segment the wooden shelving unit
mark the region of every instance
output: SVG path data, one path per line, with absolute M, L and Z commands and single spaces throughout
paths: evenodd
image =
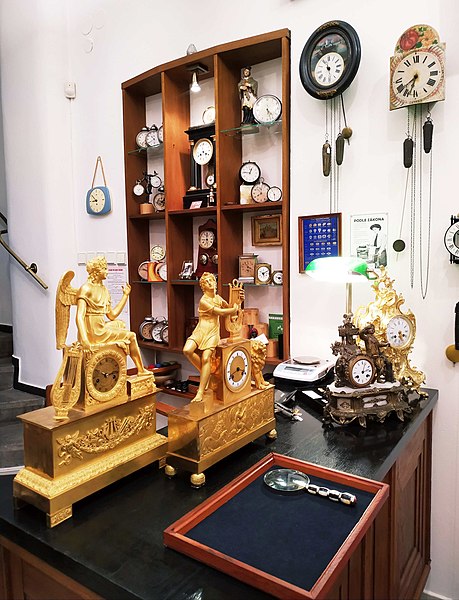
M 129 281 L 138 281 L 137 266 L 149 258 L 152 225 L 160 226 L 163 220 L 169 281 L 163 287 L 155 286 L 154 293 L 163 292 L 169 326 L 169 346 L 142 342 L 140 346 L 156 351 L 180 352 L 186 339 L 185 328 L 187 319 L 195 316 L 196 295 L 200 292 L 197 282 L 179 281 L 178 276 L 184 260 L 196 259 L 196 250 L 193 246 L 198 218 L 213 217 L 217 223 L 218 251 L 218 292 L 224 297 L 228 296 L 224 285 L 238 276 L 238 256 L 244 252 L 243 225 L 247 213 L 281 214 L 283 244 L 279 248 L 279 259 L 283 273 L 283 287 L 278 290 L 284 325 L 283 356 L 288 358 L 290 345 L 289 326 L 289 199 L 290 177 L 290 31 L 284 29 L 210 48 L 156 67 L 127 81 L 122 84 L 124 125 L 125 175 Z M 260 65 L 277 59 L 280 66 L 282 122 L 273 126 L 281 139 L 281 184 L 283 195 L 282 202 L 257 205 L 239 205 L 239 169 L 243 160 L 243 131 L 240 135 L 241 108 L 238 87 L 242 67 Z M 209 70 L 199 80 L 213 78 L 216 113 L 215 130 L 215 168 L 217 188 L 217 206 L 208 208 L 183 209 L 183 198 L 190 184 L 190 147 L 186 131 L 190 126 L 190 64 L 201 63 Z M 164 182 L 166 197 L 166 212 L 140 216 L 137 200 L 132 190 L 135 183 L 148 168 L 149 151 L 139 152 L 134 148 L 136 135 L 147 123 L 147 105 L 152 99 L 161 106 L 164 141 L 161 152 L 153 152 L 154 156 L 164 160 Z M 134 284 L 130 296 L 131 330 L 137 331 L 145 316 L 156 313 L 150 285 Z

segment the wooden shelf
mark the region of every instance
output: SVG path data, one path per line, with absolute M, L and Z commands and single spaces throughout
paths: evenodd
M 155 314 L 155 303 L 159 302 L 162 314 L 166 305 L 169 328 L 169 346 L 141 341 L 141 348 L 159 352 L 181 352 L 186 339 L 186 324 L 194 315 L 199 281 L 177 279 L 184 261 L 196 260 L 196 229 L 201 218 L 212 217 L 217 222 L 218 256 L 218 293 L 225 297 L 225 284 L 238 278 L 238 258 L 245 250 L 244 228 L 251 213 L 281 214 L 282 244 L 278 249 L 278 264 L 283 273 L 284 285 L 279 287 L 281 296 L 276 295 L 276 312 L 282 313 L 284 319 L 283 356 L 290 356 L 289 262 L 290 220 L 289 207 L 290 185 L 290 33 L 287 28 L 213 47 L 155 67 L 122 83 L 124 131 L 125 181 L 129 282 L 138 280 L 137 267 L 147 259 L 154 236 L 161 235 L 161 244 L 165 238 L 169 280 L 160 288 L 149 285 L 133 285 L 130 297 L 130 330 L 136 331 L 146 315 Z M 224 203 L 232 200 L 237 201 L 240 195 L 239 171 L 246 149 L 244 141 L 251 137 L 246 126 L 241 126 L 241 105 L 238 88 L 242 68 L 249 64 L 253 66 L 278 60 L 272 68 L 279 69 L 280 92 L 276 91 L 282 102 L 282 119 L 268 126 L 258 125 L 258 135 L 251 138 L 249 144 L 256 144 L 259 135 L 260 147 L 272 153 L 272 144 L 265 145 L 262 138 L 271 135 L 279 154 L 280 168 L 279 185 L 283 194 L 282 201 L 245 205 Z M 190 64 L 201 62 L 209 71 L 199 79 L 212 79 L 214 88 L 215 122 L 215 170 L 217 197 L 217 206 L 184 210 L 183 198 L 190 187 L 191 171 L 190 144 L 186 131 L 194 124 L 190 120 Z M 166 196 L 165 213 L 139 214 L 138 199 L 133 192 L 133 185 L 149 167 L 149 161 L 163 161 L 162 172 Z M 164 141 L 161 147 L 145 150 L 135 150 L 135 137 L 150 118 L 146 106 L 161 106 Z M 261 306 L 262 310 L 272 312 L 271 306 Z

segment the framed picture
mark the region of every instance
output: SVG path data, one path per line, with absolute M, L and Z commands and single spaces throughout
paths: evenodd
M 281 215 L 279 214 L 256 216 L 252 217 L 252 245 L 262 246 L 263 245 L 282 245 L 282 238 Z
M 179 279 L 191 279 L 193 276 L 194 271 L 193 267 L 193 263 L 192 259 L 187 261 L 183 261 L 181 273 L 180 271 L 179 275 Z
M 298 217 L 299 235 L 299 272 L 303 273 L 310 262 L 317 258 L 335 256 L 340 256 L 341 252 L 341 213 L 333 213 L 329 214 L 314 215 Z

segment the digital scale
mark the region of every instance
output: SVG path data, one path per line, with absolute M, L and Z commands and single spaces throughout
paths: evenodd
M 288 380 L 300 387 L 305 384 L 317 383 L 325 377 L 334 366 L 334 362 L 330 360 L 323 360 L 316 357 L 308 356 L 291 358 L 277 365 L 273 373 L 274 379 Z

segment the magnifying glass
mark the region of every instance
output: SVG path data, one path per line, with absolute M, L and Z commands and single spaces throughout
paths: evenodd
M 273 490 L 280 492 L 285 492 L 289 493 L 304 490 L 311 494 L 326 497 L 332 501 L 336 502 L 340 502 L 346 505 L 355 505 L 357 501 L 357 497 L 349 492 L 342 492 L 325 487 L 310 483 L 310 478 L 306 474 L 294 469 L 282 468 L 277 468 L 269 471 L 264 475 L 264 483 Z

